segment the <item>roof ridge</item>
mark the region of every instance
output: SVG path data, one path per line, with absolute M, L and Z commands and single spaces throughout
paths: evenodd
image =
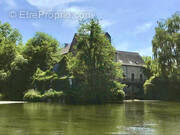
M 122 51 L 116 50 L 116 52 L 120 52 L 129 53 L 140 54 L 138 52 L 134 52 L 126 51 Z

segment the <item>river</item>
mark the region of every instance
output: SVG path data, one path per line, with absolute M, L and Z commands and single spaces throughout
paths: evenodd
M 94 105 L 65 105 L 49 103 L 27 103 L 5 104 L 0 104 L 0 135 L 180 135 L 180 103 L 173 102 L 151 101 L 135 101 L 133 102 L 126 102 L 122 104 L 116 104 Z

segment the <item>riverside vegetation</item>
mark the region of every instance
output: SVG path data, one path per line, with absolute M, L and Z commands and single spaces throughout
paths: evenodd
M 81 24 L 77 34 L 78 34 L 76 46 L 76 55 L 71 54 L 65 55 L 61 55 L 61 48 L 59 42 L 51 36 L 41 32 L 37 32 L 33 38 L 29 39 L 25 45 L 22 42 L 22 37 L 18 30 L 11 27 L 9 23 L 0 24 L 0 91 L 3 95 L 3 98 L 7 100 L 21 100 L 23 99 L 29 101 L 60 101 L 71 103 L 102 103 L 108 100 L 123 100 L 124 96 L 123 87 L 125 86 L 116 80 L 122 77 L 122 71 L 119 64 L 114 62 L 115 50 L 108 39 L 106 37 L 104 32 L 101 28 L 97 19 L 92 19 Z M 65 71 L 55 72 L 54 72 L 53 68 L 55 64 L 64 59 L 66 59 L 66 64 L 60 64 L 61 68 L 65 65 Z M 76 84 L 72 87 L 69 87 L 69 81 L 70 76 Z
M 77 42 L 74 49 L 76 53 L 70 53 L 66 55 L 60 55 L 61 48 L 59 42 L 51 36 L 41 32 L 37 32 L 33 38 L 29 39 L 25 45 L 22 42 L 22 37 L 18 30 L 11 28 L 9 23 L 0 24 L 0 92 L 4 96 L 0 96 L 7 100 L 21 100 L 23 99 L 29 101 L 58 101 L 70 103 L 103 103 L 107 101 L 112 101 L 123 100 L 125 95 L 123 91 L 124 85 L 117 81 L 122 77 L 122 72 L 121 65 L 114 62 L 115 50 L 105 35 L 105 33 L 101 28 L 97 19 L 92 19 L 81 24 L 77 34 Z M 158 25 L 155 29 L 156 33 L 152 41 L 153 54 L 154 58 L 148 57 L 144 57 L 145 65 L 146 63 L 144 72 L 147 77 L 147 80 L 144 85 L 145 94 L 144 99 L 178 100 L 180 93 L 180 18 L 179 14 L 174 14 L 172 17 L 162 22 L 158 22 Z M 60 68 L 64 67 L 64 71 L 54 72 L 53 68 L 56 63 L 60 63 Z M 73 80 L 73 84 L 70 88 L 69 81 L 70 77 Z M 64 60 L 64 65 L 60 62 Z
M 158 22 L 158 26 L 155 29 L 155 35 L 152 41 L 153 54 L 154 58 L 148 57 L 144 57 L 144 60 L 146 64 L 145 73 L 148 78 L 144 85 L 145 94 L 145 98 L 148 99 L 169 100 L 180 100 L 180 15 L 177 13 L 172 16 L 173 17 L 166 19 L 168 20 Z

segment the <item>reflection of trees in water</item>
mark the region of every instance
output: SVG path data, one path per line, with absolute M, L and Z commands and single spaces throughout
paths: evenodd
M 5 105 L 0 105 L 0 134 L 11 135 L 59 135 L 63 134 L 68 135 L 80 135 L 91 134 L 95 135 L 106 134 L 126 134 L 141 135 L 139 134 L 147 135 L 174 135 L 180 132 L 180 104 L 173 103 L 159 102 L 150 102 L 146 101 L 144 102 L 132 102 L 121 104 L 97 105 L 73 105 L 75 106 L 67 105 L 54 104 L 40 103 L 36 103 Z
M 70 135 L 79 135 L 90 134 L 97 135 L 106 133 L 110 133 L 117 130 L 117 125 L 123 125 L 123 124 L 125 120 L 124 113 L 124 104 L 112 105 L 73 105 L 75 106 L 68 105 L 46 104 L 39 104 L 35 103 L 37 104 L 32 104 L 24 105 L 24 109 L 31 122 L 28 122 L 29 126 L 37 131 L 41 131 L 41 130 L 45 129 L 46 133 L 47 133 L 51 131 L 61 131 L 65 134 Z M 33 117 L 37 117 L 39 119 L 33 119 Z M 36 133 L 35 131 L 31 131 L 31 132 Z M 45 122 L 40 122 L 43 121 Z
M 148 132 L 149 128 L 146 128 L 144 125 L 144 115 L 145 111 L 144 106 L 144 102 L 139 101 L 137 102 L 129 102 L 125 103 L 125 115 L 126 121 L 125 119 L 126 123 L 126 129 L 125 129 L 128 134 L 138 135 L 141 134 L 146 135 L 144 134 Z
M 147 121 L 152 124 L 152 126 L 155 130 L 157 135 L 175 135 L 180 133 L 180 103 L 161 102 L 156 101 L 154 102 L 147 102 L 145 103 L 145 107 L 146 111 L 145 116 L 146 121 Z

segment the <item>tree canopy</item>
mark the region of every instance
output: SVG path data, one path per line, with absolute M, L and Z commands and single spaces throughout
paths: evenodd
M 79 89 L 85 89 L 80 93 L 84 93 L 84 95 L 89 102 L 99 102 L 104 101 L 104 99 L 108 97 L 110 93 L 113 88 L 115 79 L 118 79 L 122 77 L 122 75 L 121 66 L 114 61 L 115 55 L 115 50 L 106 36 L 104 31 L 102 30 L 100 25 L 99 24 L 98 20 L 94 19 L 91 20 L 82 24 L 79 29 L 76 38 L 76 44 L 74 45 L 75 55 L 75 57 L 72 53 L 69 59 L 68 63 L 68 67 L 71 73 L 77 81 L 80 86 Z
M 163 75 L 168 77 L 169 76 L 180 74 L 180 15 L 178 14 L 174 14 L 172 17 L 167 19 L 168 20 L 158 22 L 158 26 L 155 29 L 156 33 L 152 41 L 154 58 L 158 60 L 159 70 L 160 68 L 161 72 Z

